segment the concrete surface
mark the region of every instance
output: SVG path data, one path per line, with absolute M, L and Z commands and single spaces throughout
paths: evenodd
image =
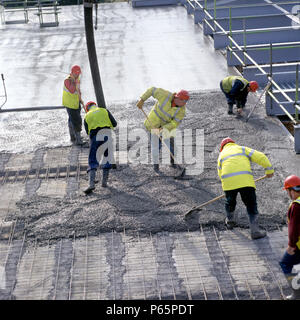
M 203 89 L 200 83 L 184 87 L 193 93 L 187 107 L 187 115 L 179 128 L 183 129 L 204 130 L 203 161 L 204 171 L 197 175 L 192 175 L 183 180 L 174 180 L 174 170 L 165 165 L 161 167 L 161 174 L 154 174 L 151 164 L 122 163 L 117 170 L 111 170 L 108 189 L 104 189 L 98 184 L 93 195 L 86 197 L 81 191 L 88 185 L 85 170 L 87 165 L 88 149 L 61 144 L 59 137 L 68 141 L 66 120 L 57 120 L 63 114 L 57 113 L 16 115 L 1 119 L 1 123 L 7 130 L 21 121 L 24 127 L 16 128 L 21 135 L 10 135 L 0 159 L 0 299 L 37 299 L 56 300 L 79 299 L 124 300 L 129 299 L 247 299 L 282 299 L 289 289 L 278 264 L 287 244 L 287 232 L 284 217 L 290 201 L 282 188 L 284 178 L 291 173 L 300 175 L 299 156 L 294 154 L 292 138 L 277 119 L 266 117 L 263 105 L 259 106 L 247 124 L 242 118 L 227 115 L 225 98 L 217 88 L 221 76 L 212 75 L 219 80 L 207 81 Z M 238 227 L 230 231 L 224 227 L 224 200 L 219 201 L 192 215 L 187 221 L 183 219 L 184 212 L 193 206 L 209 200 L 222 192 L 220 182 L 217 177 L 216 164 L 220 140 L 229 135 L 238 143 L 267 153 L 275 169 L 275 177 L 256 184 L 261 226 L 268 230 L 268 237 L 254 241 L 250 239 L 246 211 L 239 199 L 236 212 Z M 118 23 L 122 16 L 134 28 L 136 22 L 155 16 L 158 25 L 165 13 L 187 19 L 186 28 L 195 28 L 181 7 L 145 9 L 131 12 L 138 17 L 135 22 L 123 13 L 134 9 L 124 3 L 103 5 L 115 19 L 109 21 Z M 126 119 L 129 132 L 143 128 L 143 115 L 135 106 L 136 96 L 131 100 L 124 89 L 125 103 L 112 99 L 108 107 L 119 122 Z M 50 81 L 58 87 L 49 91 L 50 99 L 41 98 L 38 92 L 45 89 L 43 80 L 31 82 L 29 71 L 21 76 L 32 90 L 21 89 L 28 104 L 36 100 L 29 92 L 34 91 L 40 104 L 59 101 L 55 93 L 60 87 L 54 78 Z M 34 127 L 34 123 L 43 128 L 44 141 L 37 135 L 37 142 L 24 139 L 15 150 L 8 150 L 19 136 L 21 140 Z M 122 144 L 117 139 L 117 158 L 126 157 L 128 151 L 135 147 L 135 141 L 129 141 L 126 149 L 119 153 Z M 58 35 L 60 27 L 43 31 L 39 38 L 44 45 L 49 44 L 43 36 Z M 193 73 L 180 71 L 179 83 L 193 79 Z M 137 96 L 153 82 L 145 83 L 141 89 L 137 78 L 134 87 Z M 255 105 L 257 96 L 249 95 L 246 113 Z M 53 133 L 58 143 L 51 148 L 45 142 Z M 265 172 L 258 166 L 253 165 L 255 177 L 262 176 Z M 61 130 L 58 134 L 51 125 L 57 121 Z M 77 56 L 73 48 L 65 53 L 72 58 Z M 212 43 L 207 43 L 201 51 L 212 50 Z M 143 55 L 140 62 L 145 66 L 150 63 Z M 145 102 L 145 110 L 149 111 L 153 101 Z M 79 18 L 81 10 L 71 6 L 69 14 L 77 10 Z M 119 38 L 111 38 L 108 43 L 120 43 Z M 153 80 L 159 75 L 151 72 L 156 68 L 148 70 Z M 188 33 L 181 24 L 182 38 Z M 93 92 L 86 81 L 85 92 Z M 216 64 L 211 67 L 208 61 L 201 61 L 211 70 Z M 226 70 L 226 62 L 223 58 L 221 70 Z M 22 36 L 21 32 L 14 34 L 16 41 Z M 66 21 L 70 30 L 74 21 Z M 121 68 L 111 69 L 112 73 L 125 69 Z M 13 45 L 6 39 L 4 47 Z M 32 63 L 30 70 L 38 72 Z M 27 28 L 38 28 L 32 24 Z M 68 41 L 70 49 L 75 47 Z M 8 54 L 5 61 L 11 60 Z M 41 125 L 49 123 L 48 127 Z

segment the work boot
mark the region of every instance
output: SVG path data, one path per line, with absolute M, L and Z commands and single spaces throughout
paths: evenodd
M 85 194 L 88 194 L 92 192 L 95 188 L 95 183 L 96 169 L 93 169 L 89 171 L 89 184 L 88 189 L 87 187 L 84 191 Z
M 69 124 L 68 128 L 69 126 L 69 130 L 70 140 L 73 144 L 74 143 L 76 139 L 75 134 L 73 129 Z
M 111 169 L 103 169 L 102 182 L 102 187 L 107 187 L 107 182 L 109 174 L 109 170 Z
M 292 291 L 292 294 L 288 296 L 285 297 L 287 301 L 288 300 L 300 300 L 300 275 L 291 274 L 287 274 L 285 275 L 290 287 L 291 287 Z
M 250 231 L 252 240 L 253 240 L 265 237 L 267 233 L 266 232 L 266 231 L 260 229 L 258 223 L 258 216 L 257 214 L 253 217 L 249 217 L 250 227 Z
M 159 171 L 159 164 L 154 164 L 154 171 L 157 172 Z
M 227 215 L 225 219 L 225 223 L 226 227 L 230 230 L 234 228 L 237 225 L 234 218 L 234 213 L 232 212 L 228 212 L 226 213 Z
M 228 114 L 231 115 L 233 114 L 233 105 L 229 104 L 228 105 Z
M 80 145 L 80 146 L 84 144 L 84 142 L 83 142 L 81 137 L 80 132 L 75 132 L 75 142 L 74 140 L 75 144 L 76 145 Z

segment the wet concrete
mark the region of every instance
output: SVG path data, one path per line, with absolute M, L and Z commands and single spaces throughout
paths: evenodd
M 184 220 L 184 213 L 191 208 L 222 194 L 221 184 L 217 175 L 216 165 L 220 141 L 228 135 L 241 145 L 245 145 L 265 153 L 269 158 L 275 169 L 275 177 L 257 183 L 258 208 L 260 213 L 260 225 L 270 231 L 286 224 L 285 215 L 289 200 L 282 188 L 284 177 L 291 173 L 289 163 L 293 163 L 297 156 L 293 155 L 292 142 L 278 120 L 266 117 L 262 105 L 248 122 L 235 116 L 227 115 L 223 93 L 216 92 L 193 92 L 187 107 L 187 114 L 181 126 L 183 128 L 204 129 L 204 170 L 201 174 L 187 177 L 183 180 L 174 180 L 175 170 L 166 165 L 162 165 L 160 174 L 154 173 L 151 163 L 147 165 L 125 164 L 119 165 L 117 170 L 111 170 L 108 189 L 102 188 L 99 183 L 91 196 L 85 196 L 82 190 L 87 183 L 87 177 L 79 183 L 73 180 L 65 193 L 58 192 L 56 196 L 49 196 L 50 189 L 31 193 L 31 197 L 24 196 L 17 204 L 18 209 L 7 216 L 6 220 L 15 219 L 26 222 L 26 231 L 27 239 L 37 239 L 43 243 L 49 239 L 55 242 L 61 238 L 68 238 L 75 233 L 78 237 L 87 235 L 96 235 L 100 232 L 124 231 L 134 235 L 137 231 L 144 234 L 166 231 L 175 232 L 199 229 L 200 223 L 204 228 L 214 226 L 220 230 L 224 230 L 224 200 L 220 200 L 192 214 L 190 218 Z M 129 129 L 143 127 L 142 118 L 134 102 L 128 104 L 126 110 L 122 109 L 122 117 L 126 116 L 129 120 Z M 245 208 L 239 198 L 236 213 L 239 228 L 248 228 L 248 219 Z M 264 176 L 264 169 L 253 163 L 254 178 Z M 249 96 L 245 117 L 256 101 L 256 96 Z M 284 161 L 276 156 L 281 151 L 289 155 Z M 145 106 L 145 111 L 152 105 L 148 101 Z M 76 151 L 70 149 L 68 157 Z M 118 110 L 119 106 L 114 104 L 113 109 Z M 133 114 L 137 115 L 135 119 L 129 116 Z M 65 190 L 63 184 L 60 190 Z

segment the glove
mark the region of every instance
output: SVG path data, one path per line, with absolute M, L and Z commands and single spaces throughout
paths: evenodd
M 142 109 L 144 102 L 144 100 L 140 99 L 137 104 L 137 107 L 140 109 Z

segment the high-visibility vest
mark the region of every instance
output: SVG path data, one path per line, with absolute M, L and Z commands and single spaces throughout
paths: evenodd
M 255 150 L 244 146 L 240 146 L 234 143 L 227 143 L 220 154 L 218 160 L 218 174 L 220 178 L 222 183 L 222 187 L 224 191 L 232 190 L 245 187 L 256 187 L 252 173 L 251 166 L 251 161 L 256 163 L 264 167 L 266 174 L 270 174 L 274 172 L 274 171 L 270 162 L 266 155 L 261 152 Z
M 73 93 L 70 92 L 64 84 L 63 89 L 62 103 L 63 105 L 64 106 L 71 109 L 78 109 L 79 107 L 79 96 L 77 91 L 76 91 Z M 64 80 L 69 79 L 70 79 L 70 76 L 69 76 Z
M 175 130 L 181 122 L 185 115 L 186 107 L 172 107 L 172 103 L 174 96 L 174 94 L 166 90 L 160 88 L 150 87 L 140 98 L 145 101 L 152 96 L 157 100 L 155 104 L 148 115 L 149 120 L 145 119 L 144 124 L 147 130 L 150 131 L 155 128 L 162 128 L 172 131 L 171 136 L 175 136 Z
M 92 106 L 88 112 L 86 114 L 84 119 L 86 122 L 88 126 L 88 134 L 89 134 L 91 130 L 99 128 L 108 127 L 112 128 L 113 126 L 109 117 L 108 111 L 104 108 L 100 108 L 95 106 Z
M 229 93 L 231 90 L 236 80 L 240 80 L 244 85 L 240 91 L 243 91 L 246 86 L 248 85 L 249 81 L 240 76 L 228 76 L 222 80 L 222 84 L 223 90 L 227 93 Z
M 291 203 L 289 207 L 290 208 L 293 203 L 298 203 L 300 206 L 300 197 L 299 197 Z M 299 235 L 299 239 L 296 244 L 296 245 L 300 251 L 300 237 Z M 289 220 L 288 218 L 288 222 L 289 224 Z

